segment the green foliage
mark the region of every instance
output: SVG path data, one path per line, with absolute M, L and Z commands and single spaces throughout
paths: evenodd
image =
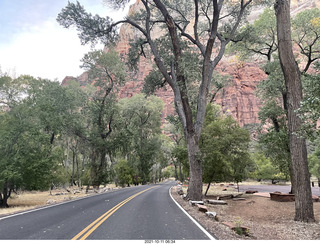
M 135 165 L 138 171 L 138 173 L 144 184 L 148 182 L 152 166 L 158 157 L 158 153 L 161 146 L 161 141 L 159 137 L 161 130 L 160 128 L 161 124 L 161 115 L 163 108 L 163 104 L 162 100 L 154 96 L 146 97 L 142 94 L 137 94 L 130 98 L 124 98 L 119 101 L 119 105 L 122 119 L 121 123 L 122 131 L 120 132 L 122 144 L 120 146 L 122 153 L 127 156 L 129 163 Z
M 320 51 L 320 10 L 317 8 L 311 8 L 313 9 L 308 9 L 298 13 L 292 21 L 292 37 L 295 43 L 299 46 L 302 60 L 305 61 L 306 65 L 303 70 L 305 73 L 309 68 L 311 63 L 312 63 L 320 58 L 319 49 Z
M 166 180 L 167 179 L 171 177 L 174 177 L 175 175 L 175 170 L 173 166 L 174 165 L 171 165 L 167 167 L 166 168 L 163 172 L 163 176 Z
M 106 52 L 103 50 L 97 50 L 87 53 L 81 61 L 84 63 L 80 66 L 89 72 L 89 80 L 93 81 L 94 85 L 100 89 L 96 92 L 101 92 L 100 97 L 105 92 L 106 88 L 111 88 L 115 89 L 119 87 L 124 84 L 126 75 L 125 70 L 125 66 L 121 59 L 119 55 L 115 50 L 111 49 Z
M 47 126 L 43 124 L 40 115 L 46 111 L 52 104 L 48 95 L 47 106 L 43 106 L 41 99 L 37 99 L 33 90 L 32 83 L 41 85 L 45 94 L 46 90 L 52 84 L 47 81 L 39 79 L 34 79 L 30 77 L 20 77 L 18 82 L 25 88 L 25 98 L 17 102 L 6 112 L 0 116 L 0 121 L 1 125 L 0 134 L 1 141 L 0 146 L 0 168 L 2 183 L 8 182 L 11 189 L 19 187 L 32 190 L 44 189 L 48 188 L 53 179 L 53 171 L 61 161 L 63 153 L 58 147 L 54 148 L 50 140 L 51 135 L 47 133 Z M 27 87 L 25 82 L 20 82 L 28 80 L 29 83 Z M 13 84 L 17 84 L 14 80 Z
M 308 156 L 309 169 L 312 176 L 314 176 L 320 179 L 320 139 L 318 138 L 313 142 L 314 148 L 313 152 L 309 155 Z
M 248 131 L 241 128 L 231 116 L 225 116 L 220 114 L 220 107 L 209 104 L 207 110 L 203 129 L 200 141 L 200 149 L 203 156 L 203 181 L 207 183 L 233 180 L 239 182 L 246 178 L 246 167 L 250 165 L 250 157 L 248 152 L 250 139 Z
M 261 153 L 255 153 L 253 154 L 252 155 L 252 159 L 255 165 L 255 171 L 250 174 L 250 178 L 252 178 L 260 180 L 286 180 L 287 178 L 286 174 L 281 173 L 279 169 L 275 166 L 269 158 L 265 157 L 265 155 Z
M 77 139 L 89 149 L 90 177 L 91 182 L 96 186 L 110 181 L 110 171 L 107 154 L 111 158 L 111 154 L 117 146 L 114 142 L 116 136 L 114 131 L 119 120 L 120 111 L 117 102 L 117 93 L 119 88 L 124 84 L 125 78 L 125 69 L 124 64 L 117 53 L 112 49 L 107 52 L 97 50 L 86 54 L 82 60 L 83 64 L 82 67 L 88 70 L 89 80 L 93 85 L 86 85 L 86 90 L 89 96 L 81 109 L 80 117 L 81 121 L 74 129 L 74 135 L 78 137 Z
M 257 94 L 259 98 L 261 98 L 262 102 L 272 99 L 272 100 L 280 98 L 280 102 L 284 102 L 281 99 L 282 95 L 286 93 L 286 89 L 283 75 L 278 57 L 274 56 L 274 61 L 271 62 L 267 62 L 263 67 L 263 69 L 268 76 L 266 79 L 261 81 L 258 85 Z
M 185 175 L 189 175 L 189 166 L 188 157 L 188 153 L 186 145 L 177 145 L 173 148 L 172 153 L 172 157 L 176 160 L 177 164 L 183 167 L 183 172 L 184 170 Z M 181 181 L 183 180 L 182 178 L 184 177 L 180 176 L 179 177 Z
M 67 6 L 58 14 L 57 20 L 62 27 L 68 28 L 71 26 L 76 26 L 77 30 L 80 31 L 78 35 L 80 39 L 82 44 L 86 44 L 91 42 L 94 46 L 99 40 L 103 44 L 112 43 L 116 40 L 117 34 L 117 28 L 110 28 L 113 20 L 109 17 L 103 18 L 97 15 L 93 16 L 92 14 L 86 12 L 84 8 L 79 2 L 75 3 L 69 2 Z
M 242 58 L 249 58 L 253 54 L 261 55 L 266 57 L 268 61 L 270 61 L 273 53 L 277 50 L 276 35 L 276 20 L 274 10 L 273 8 L 265 8 L 264 12 L 260 15 L 258 19 L 253 22 L 253 24 L 248 24 L 240 29 L 238 35 L 234 38 L 234 42 L 230 44 L 228 52 L 235 52 L 239 53 Z
M 75 4 L 68 3 L 67 7 L 62 10 L 57 19 L 63 27 L 77 26 L 82 43 L 113 40 L 116 32 L 116 27 L 121 23 L 126 23 L 135 28 L 144 38 L 144 42 L 139 41 L 135 47 L 142 47 L 141 43 L 147 42 L 154 60 L 163 77 L 174 91 L 176 108 L 183 126 L 185 135 L 193 131 L 188 138 L 194 137 L 195 150 L 189 150 L 190 160 L 197 161 L 189 166 L 200 164 L 195 158 L 198 151 L 198 138 L 200 137 L 212 75 L 215 68 L 223 56 L 226 46 L 230 41 L 241 22 L 246 15 L 253 1 L 222 1 L 218 3 L 213 1 L 189 1 L 185 0 L 165 1 L 142 1 L 140 12 L 130 15 L 124 20 L 113 23 L 110 19 L 90 16 L 79 3 Z M 200 198 L 200 184 L 191 184 L 189 194 L 196 199 Z M 152 87 L 165 84 L 160 80 L 153 78 L 159 76 L 153 73 L 153 77 L 149 81 L 148 91 L 156 90 Z M 128 1 L 117 2 L 111 0 L 106 2 L 117 8 L 124 6 Z M 128 55 L 133 59 L 132 66 L 136 64 L 138 55 Z M 190 35 L 188 28 L 193 21 L 194 33 Z M 193 177 L 200 178 L 199 171 L 193 170 Z M 160 37 L 154 34 L 157 29 L 163 30 Z M 200 17 L 204 16 L 205 24 L 200 23 Z M 259 4 L 266 2 L 262 0 L 253 2 Z M 220 51 L 213 55 L 213 49 Z M 142 56 L 146 52 L 139 51 Z M 191 140 L 188 140 L 189 145 Z
M 286 104 L 286 90 L 283 76 L 279 61 L 277 58 L 272 62 L 268 62 L 264 67 L 265 72 L 269 74 L 267 78 L 259 83 L 257 90 L 257 94 L 262 102 L 259 113 L 259 118 L 261 122 L 258 138 L 258 148 L 260 152 L 264 153 L 264 155 L 270 159 L 273 165 L 272 166 L 282 173 L 287 178 L 290 174 L 290 164 L 291 164 L 288 133 L 287 127 Z
M 316 140 L 319 134 L 319 129 L 317 125 L 317 122 L 320 116 L 320 78 L 319 74 L 305 74 L 302 76 L 304 87 L 304 98 L 302 102 L 301 107 L 299 110 L 299 115 L 304 123 L 303 125 L 302 132 L 307 135 L 310 140 Z M 317 71 L 319 70 L 320 66 L 318 63 L 316 66 Z
M 134 174 L 134 170 L 129 164 L 127 160 L 121 159 L 123 160 L 119 160 L 114 167 L 114 168 L 116 175 L 116 181 L 119 185 L 123 187 L 127 185 L 128 186 L 133 183 Z

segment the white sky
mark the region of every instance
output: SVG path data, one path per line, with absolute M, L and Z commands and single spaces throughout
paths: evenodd
M 56 19 L 58 14 L 67 4 L 69 0 L 0 0 L 0 65 L 2 72 L 8 72 L 9 74 L 18 76 L 22 74 L 27 74 L 36 77 L 47 78 L 51 80 L 57 79 L 61 82 L 65 76 L 71 75 L 77 77 L 84 71 L 79 68 L 81 59 L 91 48 L 90 44 L 82 46 L 78 37 L 75 29 L 66 29 L 59 25 Z M 115 20 L 122 19 L 128 12 L 128 8 L 122 11 L 117 12 L 113 12 L 104 5 L 102 0 L 78 0 L 85 8 L 89 12 L 93 14 L 98 14 L 103 17 L 110 16 Z M 94 48 L 103 48 L 103 45 L 98 45 Z M 74 0 L 70 0 L 70 2 L 77 2 Z

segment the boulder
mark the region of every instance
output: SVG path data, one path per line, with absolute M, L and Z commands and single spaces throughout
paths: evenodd
M 206 212 L 207 217 L 212 218 L 213 218 L 218 221 L 217 213 L 215 212 Z
M 49 205 L 57 203 L 57 201 L 53 199 L 48 199 L 50 200 L 47 200 L 46 204 Z
M 312 198 L 313 202 L 319 202 L 320 200 L 318 196 L 314 195 L 312 195 Z
M 195 205 L 197 206 L 199 211 L 202 212 L 206 213 L 208 210 L 206 206 L 199 204 Z
M 183 195 L 184 193 L 182 189 L 179 189 L 178 192 L 179 195 Z
M 259 191 L 250 190 L 249 190 L 244 193 L 249 194 L 259 193 L 257 192 Z

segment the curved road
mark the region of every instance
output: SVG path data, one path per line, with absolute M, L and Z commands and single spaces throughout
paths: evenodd
M 141 186 L 121 189 L 113 192 L 109 192 L 65 203 L 0 218 L 0 239 L 15 240 L 40 240 L 44 239 L 57 240 L 79 239 L 122 240 L 204 240 L 214 239 L 211 235 L 203 231 L 188 217 L 182 211 L 171 198 L 169 194 L 170 187 L 174 185 L 173 181 L 160 184 Z

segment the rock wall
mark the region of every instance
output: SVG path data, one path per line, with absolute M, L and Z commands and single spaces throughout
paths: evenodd
M 258 114 L 260 102 L 255 96 L 254 92 L 258 83 L 266 76 L 257 64 L 245 64 L 239 68 L 238 64 L 231 63 L 226 59 L 219 66 L 216 72 L 227 75 L 232 77 L 231 85 L 219 91 L 214 102 L 221 106 L 223 112 L 231 114 L 238 122 L 242 126 L 249 124 L 254 124 L 259 123 Z M 120 97 L 130 97 L 142 90 L 144 79 L 152 69 L 153 61 L 143 58 L 142 58 L 138 65 L 138 72 L 134 75 L 120 91 Z M 120 36 L 116 49 L 122 56 L 126 56 L 130 47 L 130 39 L 136 39 L 140 34 L 136 30 L 127 24 L 123 24 L 120 29 L 119 38 Z M 163 114 L 163 118 L 171 114 L 175 114 L 174 105 L 174 99 L 172 90 L 168 85 L 165 88 L 157 90 L 155 94 L 163 100 L 165 104 L 165 108 Z M 141 2 L 138 0 L 130 9 L 131 14 L 141 8 Z
M 224 113 L 231 114 L 238 122 L 242 126 L 259 123 L 258 115 L 260 103 L 259 99 L 255 96 L 255 92 L 257 85 L 261 80 L 266 78 L 265 74 L 259 67 L 259 63 L 249 63 L 239 66 L 239 64 L 230 62 L 226 57 L 220 63 L 216 71 L 223 74 L 227 74 L 232 77 L 231 85 L 220 90 L 215 99 L 215 102 L 221 106 Z M 131 75 L 126 84 L 120 91 L 119 98 L 130 97 L 142 90 L 144 79 L 152 69 L 153 62 L 149 59 L 142 58 L 138 65 L 138 71 L 133 75 Z M 121 56 L 125 57 L 128 53 L 130 46 L 130 40 L 139 37 L 140 33 L 134 28 L 127 24 L 123 24 L 120 29 L 119 40 L 116 49 Z M 173 93 L 170 87 L 166 86 L 165 88 L 158 90 L 155 94 L 163 100 L 165 104 L 165 108 L 163 112 L 163 118 L 171 114 L 175 114 L 174 107 L 174 102 Z M 320 7 L 319 0 L 292 0 L 292 12 L 296 13 L 304 9 L 314 7 Z M 137 12 L 142 6 L 141 0 L 137 0 L 135 4 L 130 7 L 129 14 Z M 252 19 L 255 19 L 262 11 L 261 9 L 257 9 L 252 14 Z M 79 82 L 83 83 L 87 76 L 85 73 L 78 77 Z M 63 82 L 64 83 L 73 78 L 68 76 Z M 160 35 L 156 33 L 152 35 Z

